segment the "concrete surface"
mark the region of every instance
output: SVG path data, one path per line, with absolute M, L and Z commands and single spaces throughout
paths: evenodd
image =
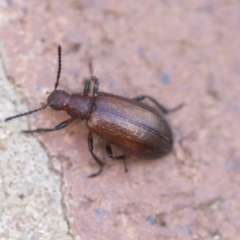
M 75 0 L 69 1 L 20 1 L 7 0 L 0 3 L 0 55 L 4 68 L 1 66 L 0 119 L 0 168 L 1 190 L 0 239 L 94 239 L 129 240 L 142 239 L 171 240 L 175 239 L 238 240 L 240 232 L 240 195 L 239 191 L 240 175 L 240 132 L 239 128 L 240 116 L 240 17 L 240 2 L 235 0 L 201 1 L 121 1 L 106 0 L 96 1 Z M 166 116 L 175 136 L 175 143 L 173 152 L 164 158 L 151 161 L 128 158 L 129 173 L 124 173 L 122 163 L 109 160 L 106 155 L 103 141 L 94 137 L 94 151 L 106 164 L 103 174 L 91 180 L 87 176 L 98 169 L 88 150 L 87 143 L 88 131 L 84 122 L 75 122 L 61 131 L 43 134 L 25 135 L 20 132 L 24 129 L 54 126 L 67 118 L 67 114 L 47 109 L 32 115 L 5 123 L 6 117 L 39 107 L 46 101 L 47 93 L 53 91 L 57 68 L 57 44 L 63 45 L 63 65 L 59 89 L 63 89 L 72 93 L 83 90 L 83 78 L 89 76 L 87 65 L 89 57 L 93 58 L 95 72 L 100 79 L 100 90 L 131 97 L 141 94 L 149 94 L 163 104 L 170 108 L 184 102 L 184 108 Z
M 4 68 L 0 59 L 0 102 L 1 108 L 0 115 L 1 119 L 0 128 L 0 177 L 1 188 L 0 195 L 1 202 L 0 205 L 0 239 L 72 239 L 69 234 L 67 223 L 64 216 L 61 189 L 62 182 L 60 177 L 49 170 L 48 166 L 49 158 L 41 144 L 34 137 L 22 135 L 19 130 L 27 128 L 27 118 L 23 118 L 18 121 L 13 121 L 7 125 L 3 124 L 3 119 L 10 113 L 14 112 L 16 105 L 20 111 L 24 111 L 24 101 L 21 95 L 17 93 L 12 85 L 6 78 Z

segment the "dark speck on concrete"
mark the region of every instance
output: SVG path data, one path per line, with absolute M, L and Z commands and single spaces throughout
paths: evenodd
M 24 199 L 25 195 L 23 194 L 21 194 L 17 196 L 21 199 Z
M 12 0 L 6 0 L 6 2 L 8 6 L 12 6 Z
M 111 88 L 115 86 L 115 82 L 112 80 L 111 80 L 108 85 L 109 87 L 110 88 Z
M 232 156 L 226 163 L 226 170 L 230 172 L 237 173 L 235 174 L 240 174 L 240 156 L 239 156 L 235 155 L 237 156 Z
M 189 235 L 192 235 L 193 233 L 191 229 L 192 228 L 187 228 Z
M 12 101 L 13 105 L 17 106 L 15 105 L 17 105 L 17 101 L 15 100 Z
M 22 10 L 24 14 L 27 14 L 28 13 L 28 9 L 25 7 L 23 7 Z
M 240 112 L 240 107 L 238 106 L 234 106 L 234 111 L 238 113 Z
M 170 78 L 169 74 L 165 73 L 161 73 L 160 75 L 160 79 L 162 83 L 167 84 L 171 83 L 170 82 Z
M 13 2 L 12 4 L 12 0 L 6 0 L 6 3 L 10 6 L 12 6 Z
M 156 222 L 154 217 L 150 215 L 151 216 L 148 216 L 146 220 L 152 225 L 154 225 Z
M 37 91 L 38 92 L 42 91 L 41 90 L 41 86 L 37 85 L 35 88 Z
M 129 211 L 125 209 L 123 213 L 126 215 L 129 215 Z
M 105 210 L 104 212 L 104 210 L 100 208 L 96 208 L 95 210 L 94 208 L 94 211 L 98 216 L 102 218 L 104 215 Z
M 145 52 L 144 48 L 140 47 L 138 49 L 138 54 L 140 58 L 144 58 L 145 56 Z

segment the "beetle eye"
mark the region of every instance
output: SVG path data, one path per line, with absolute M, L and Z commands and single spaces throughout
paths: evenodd
M 51 108 L 52 107 L 54 109 L 56 109 L 58 105 L 57 105 L 56 101 L 53 101 L 49 104 Z

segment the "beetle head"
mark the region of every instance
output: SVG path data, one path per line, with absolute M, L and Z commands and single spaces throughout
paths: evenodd
M 60 90 L 55 90 L 48 96 L 47 101 L 48 104 L 52 109 L 57 110 L 66 110 L 67 108 L 68 103 L 70 98 L 70 96 L 66 91 Z

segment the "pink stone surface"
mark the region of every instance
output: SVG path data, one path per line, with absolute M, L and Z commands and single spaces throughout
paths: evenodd
M 104 147 L 104 141 L 94 136 L 94 151 L 106 164 L 104 172 L 99 176 L 90 180 L 87 176 L 99 169 L 88 150 L 87 141 L 88 130 L 84 122 L 76 121 L 61 131 L 33 135 L 42 143 L 50 158 L 50 166 L 54 167 L 57 161 L 61 163 L 62 192 L 63 204 L 68 226 L 73 239 L 143 240 L 148 239 L 164 240 L 181 239 L 225 239 L 238 240 L 240 231 L 240 129 L 240 5 L 239 1 L 155 1 L 116 1 L 110 0 L 92 1 L 7 1 L 2 9 L 1 40 L 1 53 L 9 80 L 13 82 L 17 90 L 25 96 L 30 109 L 37 108 L 46 101 L 47 93 L 53 91 L 57 68 L 57 45 L 61 44 L 63 49 L 62 62 L 62 71 L 59 89 L 63 89 L 72 93 L 81 92 L 84 86 L 84 78 L 90 76 L 87 65 L 89 56 L 93 57 L 94 69 L 100 81 L 100 90 L 126 96 L 132 97 L 142 94 L 150 95 L 169 108 L 184 102 L 185 106 L 180 110 L 166 116 L 174 132 L 175 143 L 173 152 L 162 159 L 150 161 L 128 158 L 129 173 L 125 174 L 122 162 L 108 160 Z M 68 118 L 67 114 L 47 109 L 28 117 L 30 128 L 51 127 Z M 19 113 L 16 105 L 15 111 L 11 115 Z

